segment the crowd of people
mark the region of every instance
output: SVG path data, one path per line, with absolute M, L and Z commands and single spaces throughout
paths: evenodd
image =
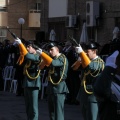
M 99 45 L 95 42 L 91 42 L 84 46 L 78 45 L 80 46 L 75 46 L 69 41 L 65 42 L 65 44 L 61 44 L 57 42 L 49 42 L 36 45 L 33 41 L 25 41 L 23 38 L 22 40 L 18 38 L 14 40 L 14 44 L 11 44 L 9 40 L 5 40 L 5 44 L 1 44 L 0 49 L 0 53 L 3 59 L 0 60 L 1 74 L 2 79 L 2 71 L 6 65 L 13 65 L 16 69 L 16 74 L 15 76 L 18 81 L 17 93 L 16 94 L 17 96 L 24 95 L 26 108 L 27 120 L 38 120 L 38 99 L 41 89 L 41 74 L 43 70 L 47 71 L 46 78 L 47 76 L 48 83 L 45 94 L 46 94 L 48 103 L 49 116 L 50 120 L 64 120 L 64 103 L 80 105 L 80 109 L 81 109 L 84 120 L 116 120 L 120 119 L 120 102 L 119 95 L 114 88 L 113 91 L 112 82 L 116 86 L 120 94 L 120 63 L 119 64 L 120 59 L 119 50 L 120 49 L 112 51 L 111 56 L 107 57 L 105 61 L 100 58 L 98 54 L 98 49 Z M 4 84 L 1 78 L 1 84 L 0 88 L 2 89 Z M 18 72 L 22 70 L 24 72 Z

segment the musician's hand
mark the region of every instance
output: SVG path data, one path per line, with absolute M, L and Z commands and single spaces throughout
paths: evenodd
M 80 67 L 81 63 L 81 58 L 79 56 L 77 60 L 71 67 L 73 70 L 76 70 Z
M 79 43 L 79 47 L 75 47 L 75 49 L 76 53 L 81 54 L 79 53 L 83 52 L 83 50 L 80 44 Z
M 37 50 L 36 51 L 40 56 L 42 53 L 42 49 L 40 48 Z
M 16 39 L 15 40 L 13 44 L 14 45 L 18 44 L 16 45 L 18 45 L 22 43 L 20 39 L 18 38 Z
M 116 51 L 106 59 L 106 66 L 111 66 L 109 67 L 117 68 L 116 61 L 116 59 L 119 53 L 119 51 Z

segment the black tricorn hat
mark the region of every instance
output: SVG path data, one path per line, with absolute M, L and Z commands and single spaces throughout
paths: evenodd
M 86 45 L 86 49 L 98 49 L 100 45 L 96 42 L 92 42 Z
M 33 41 L 29 40 L 25 42 L 25 46 L 28 47 L 26 46 L 31 46 L 35 49 L 37 50 L 39 48 L 36 44 L 35 45 Z
M 27 47 L 28 46 L 32 46 L 33 42 L 28 40 L 29 41 L 25 41 L 25 46 Z
M 56 42 L 50 42 L 47 46 L 47 48 L 48 50 L 52 48 L 53 47 L 58 47 L 59 49 L 58 43 Z

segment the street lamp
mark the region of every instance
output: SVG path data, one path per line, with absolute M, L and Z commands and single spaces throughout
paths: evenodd
M 26 21 L 22 18 L 20 18 L 19 17 L 18 22 L 21 26 L 20 38 L 22 38 L 22 26 L 25 22 Z

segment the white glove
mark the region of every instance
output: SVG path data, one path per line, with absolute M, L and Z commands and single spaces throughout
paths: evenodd
M 18 44 L 16 45 L 18 45 L 22 43 L 20 39 L 18 38 L 16 39 L 15 40 L 13 44 L 14 45 Z
M 81 46 L 80 45 L 79 43 L 79 47 L 75 47 L 75 49 L 76 53 L 81 54 L 79 53 L 83 52 L 83 50 Z
M 116 59 L 119 53 L 119 51 L 116 51 L 106 59 L 106 66 L 111 66 L 109 67 L 117 68 L 116 61 Z
M 40 49 L 36 50 L 37 54 L 40 54 L 41 56 L 42 52 L 42 49 L 38 48 Z

